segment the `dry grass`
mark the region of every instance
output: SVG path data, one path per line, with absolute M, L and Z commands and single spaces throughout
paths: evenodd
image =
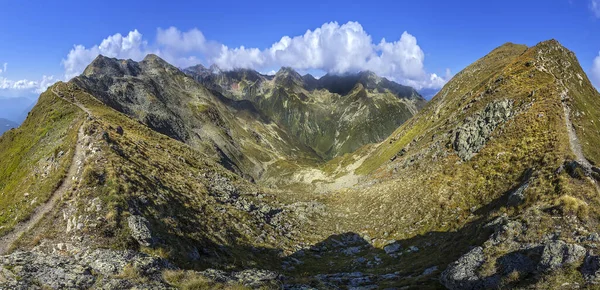
M 173 286 L 183 290 L 207 290 L 211 289 L 220 290 L 241 290 L 252 289 L 243 285 L 235 284 L 229 284 L 213 282 L 205 277 L 191 271 L 177 270 L 168 270 L 163 272 L 163 279 Z M 268 288 L 264 287 L 258 289 L 270 289 Z

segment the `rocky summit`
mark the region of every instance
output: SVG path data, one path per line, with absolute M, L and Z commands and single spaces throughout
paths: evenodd
M 530 47 L 507 42 L 459 72 L 428 103 L 414 90 L 368 72 L 315 78 L 284 67 L 271 77 L 248 69 L 222 70 L 216 66 L 179 69 L 152 54 L 138 62 L 98 56 L 80 76 L 49 86 L 21 126 L 0 136 L 0 289 L 486 289 L 505 288 L 558 289 L 597 288 L 600 282 L 600 146 L 600 94 L 594 89 L 574 54 L 553 39 Z

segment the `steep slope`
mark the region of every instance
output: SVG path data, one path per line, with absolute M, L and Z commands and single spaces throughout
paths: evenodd
M 555 41 L 547 41 L 530 48 L 521 45 L 505 44 L 460 72 L 438 93 L 426 107 L 383 142 L 336 161 L 340 164 L 354 162 L 348 175 L 361 175 L 356 186 L 334 193 L 330 204 L 346 213 L 340 228 L 373 238 L 383 244 L 396 240 L 403 246 L 415 246 L 421 250 L 393 266 L 402 273 L 413 276 L 432 266 L 443 271 L 441 283 L 452 289 L 528 286 L 551 289 L 564 282 L 590 283 L 596 280 L 593 250 L 598 230 L 599 213 L 598 168 L 592 164 L 599 148 L 590 146 L 600 134 L 595 128 L 595 105 L 579 107 L 597 101 L 600 97 L 582 71 L 574 55 Z M 581 122 L 573 128 L 571 122 Z M 424 277 L 414 280 L 424 283 Z
M 328 159 L 353 151 L 366 144 L 381 141 L 400 125 L 412 116 L 425 104 L 425 100 L 412 88 L 398 84 L 377 76 L 371 72 L 364 72 L 342 76 L 327 75 L 317 80 L 309 75 L 301 76 L 291 68 L 282 68 L 274 77 L 262 75 L 255 71 L 242 69 L 223 72 L 214 67 L 207 69 L 201 66 L 187 68 L 185 72 L 201 83 L 231 99 L 250 101 L 264 114 L 286 129 L 303 143 L 313 149 L 323 158 Z
M 3 236 L 21 221 L 28 219 L 29 215 L 40 205 L 45 203 L 51 196 L 52 192 L 61 185 L 63 178 L 67 172 L 74 154 L 74 145 L 77 138 L 77 131 L 84 115 L 73 106 L 57 98 L 50 91 L 41 95 L 36 107 L 21 127 L 7 132 L 0 137 L 0 192 L 0 235 Z
M 189 269 L 216 267 L 231 270 L 255 267 L 270 268 L 282 253 L 292 252 L 299 241 L 310 236 L 311 229 L 304 228 L 307 221 L 323 214 L 319 202 L 297 201 L 284 195 L 275 195 L 248 182 L 224 168 L 205 154 L 177 141 L 158 133 L 105 105 L 74 82 L 58 83 L 42 95 L 38 104 L 22 127 L 8 133 L 0 139 L 5 157 L 2 166 L 22 165 L 3 169 L 3 187 L 2 203 L 2 233 L 0 254 L 14 253 L 0 258 L 0 287 L 27 288 L 35 286 L 57 288 L 105 287 L 111 289 L 164 287 L 183 283 L 178 267 L 184 266 Z M 45 173 L 30 171 L 31 176 L 16 175 L 35 166 L 25 164 L 20 156 L 37 167 L 37 162 L 56 162 L 55 169 Z M 268 283 L 278 277 L 270 272 L 250 272 L 246 275 L 266 275 Z M 21 139 L 33 136 L 46 136 L 38 142 L 22 144 Z M 10 153 L 43 145 L 31 154 L 14 155 Z M 210 269 L 207 275 L 222 273 Z M 195 274 L 197 284 L 203 275 Z M 65 113 L 57 115 L 56 108 Z M 33 183 L 24 186 L 25 180 Z
M 129 60 L 118 60 L 100 56 L 89 65 L 81 76 L 72 80 L 107 105 L 147 125 L 156 131 L 183 142 L 217 159 L 229 169 L 250 179 L 258 179 L 270 164 L 281 159 L 298 159 L 317 160 L 321 159 L 310 149 L 298 142 L 275 123 L 255 109 L 251 102 L 228 99 L 220 95 L 212 93 L 171 65 L 154 55 L 150 55 L 139 63 Z

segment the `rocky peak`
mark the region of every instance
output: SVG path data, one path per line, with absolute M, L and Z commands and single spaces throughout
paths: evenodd
M 143 60 L 143 61 L 148 62 L 156 61 L 160 61 L 164 62 L 164 60 L 155 54 L 148 54 Z
M 214 64 L 213 64 L 209 67 L 209 71 L 214 74 L 218 74 L 222 73 L 222 71 L 218 65 Z
M 99 55 L 87 66 L 82 75 L 89 77 L 96 76 L 100 76 L 121 77 L 125 75 L 136 75 L 140 73 L 140 69 L 137 63 L 129 59 L 127 60 L 120 60 L 113 58 L 106 57 L 102 55 Z
M 175 70 L 180 71 L 177 68 L 165 61 L 165 60 L 154 54 L 148 54 L 140 63 L 144 68 L 145 69 L 160 69 L 160 70 L 164 69 Z
M 358 81 L 362 84 L 368 89 L 375 89 L 381 81 L 382 78 L 373 72 L 368 70 L 366 71 L 362 71 L 358 73 L 359 80 Z
M 280 84 L 286 86 L 300 85 L 301 87 L 303 84 L 303 79 L 301 75 L 293 69 L 290 67 L 283 67 L 276 73 L 275 77 L 275 81 Z

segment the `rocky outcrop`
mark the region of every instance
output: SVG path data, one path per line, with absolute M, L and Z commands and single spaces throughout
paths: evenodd
M 149 223 L 147 219 L 141 216 L 137 215 L 132 215 L 127 218 L 128 223 L 132 236 L 139 244 L 144 246 L 149 247 L 153 245 L 153 240 L 152 234 L 149 227 Z
M 529 186 L 531 177 L 533 173 L 533 171 L 530 167 L 530 169 L 526 170 L 521 182 L 516 189 L 513 190 L 509 193 L 508 198 L 508 205 L 511 206 L 517 206 L 524 202 L 526 198 L 525 193 L 525 192 Z
M 173 285 L 164 279 L 163 275 L 167 270 L 182 271 L 166 260 L 131 251 L 120 251 L 105 249 L 93 249 L 80 248 L 74 245 L 62 245 L 41 248 L 26 252 L 18 252 L 5 256 L 0 256 L 0 289 L 88 289 L 92 288 L 101 289 L 173 289 Z M 241 285 L 250 288 L 281 285 L 283 277 L 275 272 L 257 269 L 248 269 L 241 271 L 228 272 L 220 270 L 208 269 L 200 272 L 190 271 L 194 276 L 203 277 L 210 282 L 227 285 Z
M 234 284 L 243 285 L 255 289 L 267 285 L 273 285 L 273 282 L 280 282 L 283 277 L 276 272 L 265 270 L 253 269 L 249 269 L 241 271 L 227 272 L 221 270 L 209 269 L 197 273 L 197 274 L 215 282 L 226 284 Z
M 493 287 L 494 281 L 490 281 L 490 280 L 479 276 L 478 272 L 480 268 L 485 262 L 485 258 L 482 247 L 475 247 L 467 253 L 462 256 L 456 261 L 449 265 L 447 269 L 442 274 L 440 280 L 443 285 L 450 289 L 480 289 Z
M 463 161 L 468 161 L 478 152 L 483 148 L 496 128 L 510 119 L 514 114 L 511 101 L 506 100 L 496 101 L 488 104 L 483 111 L 477 113 L 465 119 L 464 123 L 456 130 L 454 138 L 452 142 L 454 150 Z
M 34 289 L 38 288 L 65 289 L 87 289 L 97 285 L 102 289 L 122 289 L 126 288 L 155 289 L 165 289 L 169 286 L 163 282 L 161 276 L 162 270 L 173 269 L 172 265 L 164 260 L 131 251 L 117 251 L 102 249 L 90 250 L 70 248 L 78 252 L 77 256 L 63 251 L 52 253 L 46 253 L 41 251 L 17 252 L 10 255 L 0 257 L 0 289 Z
M 561 240 L 547 240 L 539 244 L 517 242 L 519 236 L 525 235 L 527 228 L 521 222 L 501 217 L 486 226 L 495 228 L 495 231 L 483 245 L 474 248 L 449 265 L 441 275 L 440 282 L 449 289 L 485 289 L 501 287 L 508 277 L 517 273 L 519 277 L 526 277 L 530 275 L 541 275 L 567 267 L 577 267 L 582 263 L 587 252 L 586 248 L 578 244 L 567 243 Z M 599 259 L 594 256 L 588 256 L 580 271 L 588 281 L 595 281 L 600 268 Z M 494 252 L 495 248 L 501 246 L 503 254 L 496 258 L 492 256 L 487 252 Z M 484 267 L 485 264 L 494 265 L 494 268 Z
M 555 270 L 564 266 L 573 264 L 580 263 L 586 254 L 586 249 L 580 245 L 574 244 L 568 244 L 562 241 L 552 241 L 544 245 L 541 257 L 538 266 L 538 270 L 544 271 Z

